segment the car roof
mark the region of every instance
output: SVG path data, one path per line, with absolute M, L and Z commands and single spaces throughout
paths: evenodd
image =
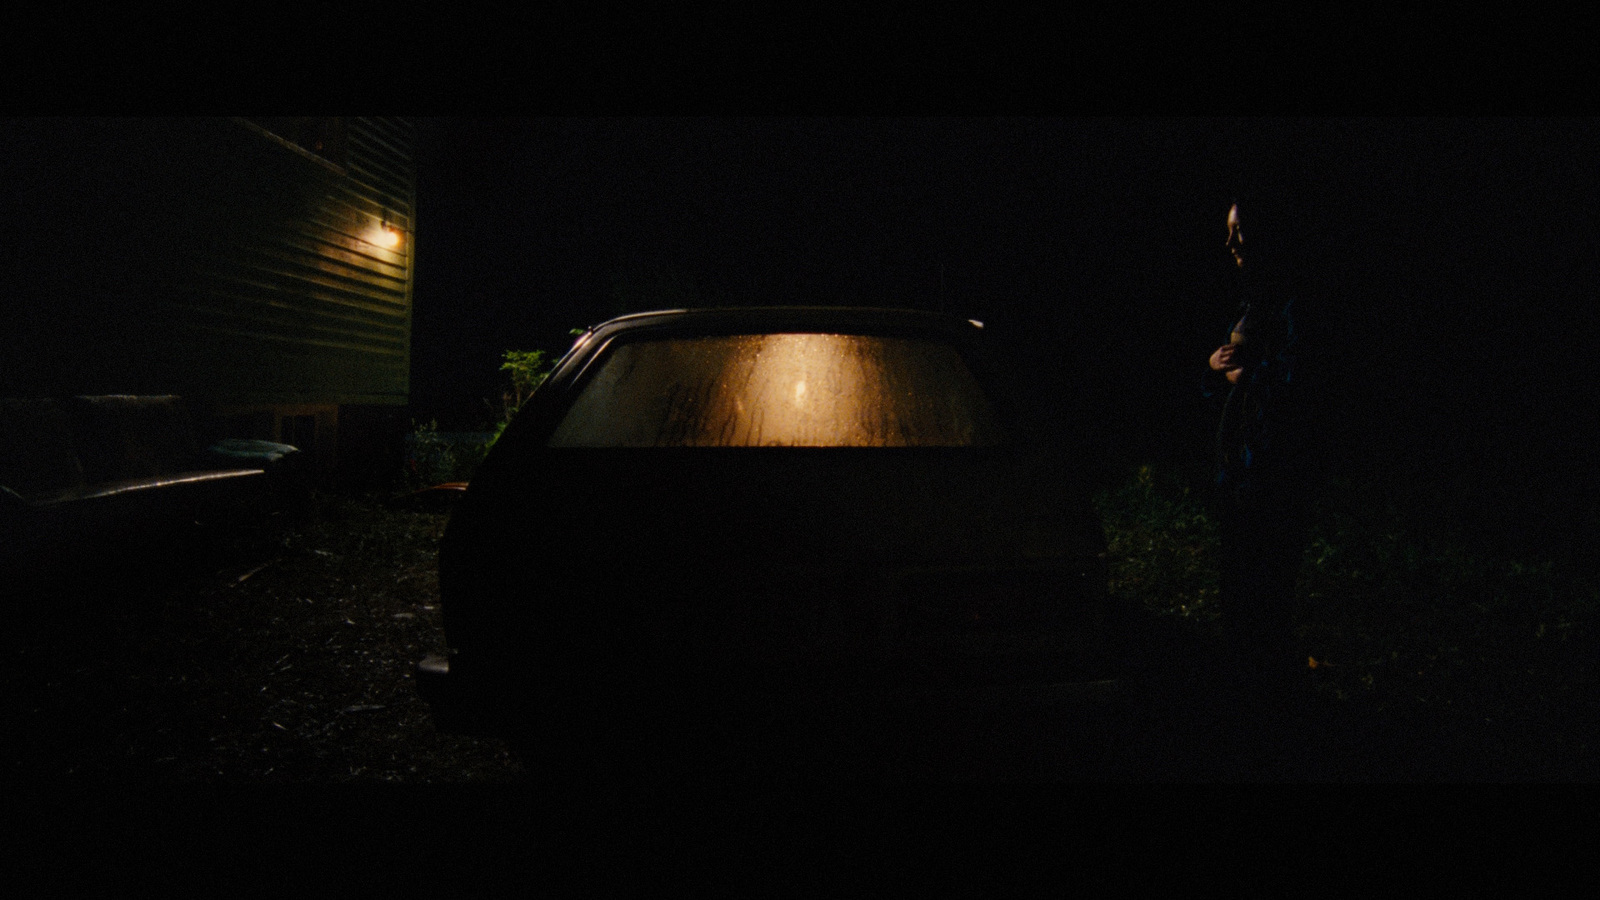
M 973 332 L 983 327 L 980 322 L 953 315 L 919 310 L 861 307 L 787 306 L 657 310 L 620 316 L 590 328 L 589 332 L 595 336 L 645 328 L 665 328 L 675 330 L 737 331 L 748 328 L 760 332 L 794 329 L 836 329 L 851 331 L 901 330 Z

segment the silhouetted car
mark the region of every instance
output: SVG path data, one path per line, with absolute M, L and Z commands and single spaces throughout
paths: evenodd
M 980 323 L 930 313 L 871 309 L 764 308 L 653 312 L 617 318 L 583 334 L 493 447 L 454 511 L 440 550 L 440 583 L 449 659 L 433 655 L 418 666 L 419 685 L 441 729 L 505 735 L 525 755 L 566 750 L 565 763 L 580 762 L 601 746 L 640 746 L 722 715 L 773 714 L 791 700 L 827 704 L 857 698 L 1103 684 L 1107 610 L 1104 535 L 1073 461 L 1031 443 L 983 345 Z
M 200 441 L 182 398 L 170 395 L 101 395 L 57 398 L 0 398 L 0 583 L 14 588 L 22 580 L 50 585 L 60 580 L 124 571 L 133 560 L 163 560 L 168 567 L 182 559 L 199 558 L 199 547 L 259 537 L 305 514 L 310 492 L 302 455 L 294 446 L 257 440 L 225 439 L 206 446 Z

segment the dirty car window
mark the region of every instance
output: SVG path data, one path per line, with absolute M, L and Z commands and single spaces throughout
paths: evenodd
M 603 356 L 548 442 L 554 447 L 626 447 L 693 446 L 898 447 L 983 446 L 999 443 L 1002 434 L 993 408 L 955 346 L 931 339 L 829 334 L 762 334 L 640 340 L 616 344 Z

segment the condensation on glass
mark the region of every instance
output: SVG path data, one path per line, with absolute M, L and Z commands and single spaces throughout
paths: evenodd
M 794 333 L 639 340 L 615 345 L 604 356 L 548 442 L 553 447 L 932 447 L 995 445 L 1002 439 L 994 409 L 959 352 L 948 343 L 926 339 L 851 335 Z

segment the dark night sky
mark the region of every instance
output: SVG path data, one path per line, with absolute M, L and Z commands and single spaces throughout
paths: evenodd
M 496 390 L 498 355 L 510 348 L 565 349 L 567 330 L 627 311 L 692 304 L 856 304 L 941 308 L 978 317 L 1033 352 L 1027 364 L 1078 372 L 1112 418 L 1118 449 L 1136 455 L 1204 447 L 1208 412 L 1198 395 L 1199 369 L 1230 321 L 1223 218 L 1232 195 L 1272 201 L 1300 244 L 1305 308 L 1317 330 L 1330 407 L 1346 455 L 1406 456 L 1395 464 L 1477 470 L 1569 470 L 1586 457 L 1595 417 L 1590 368 L 1597 262 L 1595 120 L 1443 120 L 587 120 L 429 120 L 420 157 L 413 389 L 415 411 L 466 425 Z

